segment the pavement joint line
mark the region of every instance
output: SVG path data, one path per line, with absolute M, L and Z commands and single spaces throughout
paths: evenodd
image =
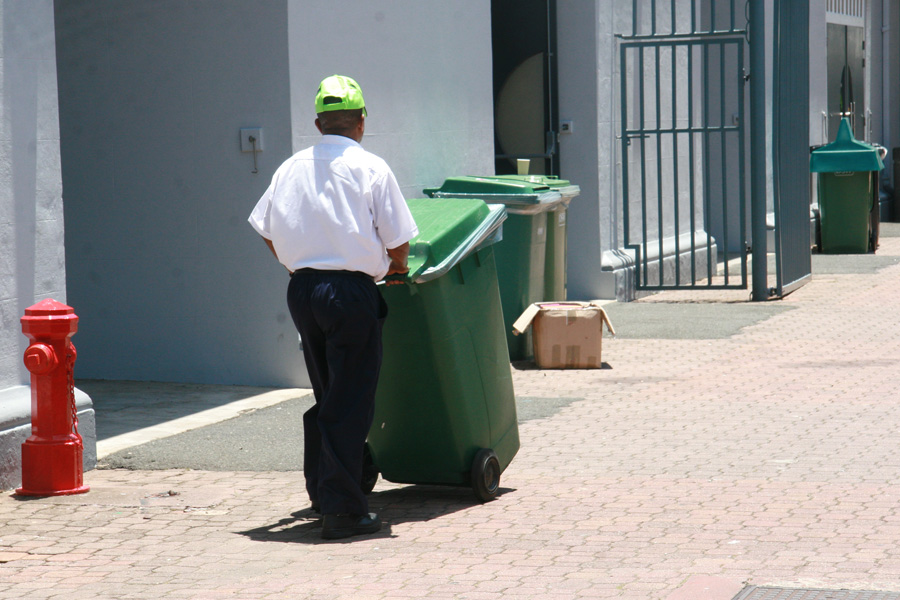
M 246 412 L 268 407 L 293 399 L 309 395 L 313 390 L 301 388 L 290 388 L 279 390 L 274 390 L 178 418 L 155 425 L 97 441 L 96 446 L 98 459 L 106 457 L 122 450 L 230 419 Z

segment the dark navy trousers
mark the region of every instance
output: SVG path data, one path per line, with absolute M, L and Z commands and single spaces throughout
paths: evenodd
M 387 314 L 387 306 L 371 277 L 357 272 L 300 269 L 292 275 L 287 294 L 288 307 L 302 340 L 304 357 L 315 396 L 315 405 L 304 414 L 304 471 L 308 493 L 312 502 L 319 505 L 323 514 L 368 514 L 368 502 L 361 489 L 364 447 L 374 412 L 374 400 L 382 358 L 382 326 Z

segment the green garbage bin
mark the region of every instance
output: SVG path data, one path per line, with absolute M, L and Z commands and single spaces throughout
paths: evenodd
M 849 119 L 843 118 L 835 142 L 812 151 L 810 161 L 810 171 L 818 174 L 818 195 L 821 237 L 820 253 L 867 253 L 872 243 L 873 230 L 869 216 L 875 207 L 877 172 L 883 169 L 883 163 L 876 148 L 854 138 L 850 126 Z
M 561 201 L 557 208 L 548 213 L 543 301 L 563 301 L 567 299 L 566 276 L 567 250 L 567 210 L 572 199 L 580 194 L 579 186 L 571 184 L 569 180 L 560 179 L 556 176 L 540 175 L 502 175 L 497 177 L 501 179 L 509 179 L 539 183 L 547 186 L 561 195 Z
M 388 278 L 403 283 L 381 287 L 390 313 L 383 330 L 384 357 L 377 391 L 374 421 L 367 440 L 368 460 L 364 488 L 370 490 L 379 471 L 389 482 L 470 486 L 482 502 L 496 495 L 501 472 L 508 466 L 519 448 L 514 392 L 504 332 L 493 244 L 507 213 L 502 205 L 488 205 L 479 199 L 453 200 L 411 199 L 407 202 L 421 232 L 411 243 L 410 273 Z
M 492 176 L 486 177 L 467 177 L 447 178 L 440 188 L 430 188 L 423 191 L 432 198 L 478 198 L 490 203 L 497 203 L 505 205 L 509 216 L 503 227 L 502 240 L 496 247 L 496 258 L 505 332 L 511 361 L 530 359 L 533 353 L 531 332 L 518 336 L 513 334 L 512 325 L 525 309 L 533 303 L 543 301 L 547 240 L 547 217 L 563 203 L 561 195 L 543 183 Z

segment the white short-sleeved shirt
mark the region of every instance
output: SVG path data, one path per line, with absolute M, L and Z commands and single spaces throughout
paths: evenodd
M 280 262 L 291 271 L 301 268 L 358 271 L 369 274 L 377 281 L 385 276 L 391 263 L 385 249 L 398 247 L 418 235 L 418 229 L 392 172 L 384 160 L 366 151 L 355 140 L 337 135 L 325 135 L 318 144 L 299 152 L 283 163 L 275 173 L 270 185 L 253 210 L 248 220 L 260 235 L 272 242 Z

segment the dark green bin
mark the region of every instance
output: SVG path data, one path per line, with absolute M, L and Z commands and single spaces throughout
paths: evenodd
M 877 195 L 875 185 L 877 172 L 883 169 L 883 163 L 877 149 L 854 138 L 850 126 L 849 119 L 843 118 L 835 141 L 812 152 L 810 160 L 810 171 L 818 174 L 818 198 L 821 235 L 820 253 L 867 253 L 870 248 L 874 249 L 871 213 L 875 209 Z
M 464 201 L 413 199 L 407 201 L 421 233 L 411 242 L 410 273 L 389 279 L 403 283 L 381 287 L 390 312 L 383 333 L 384 358 L 377 392 L 374 421 L 367 441 L 372 464 L 368 469 L 370 485 L 374 485 L 372 469 L 379 471 L 386 480 L 403 483 L 471 486 L 480 500 L 490 500 L 497 492 L 500 473 L 509 465 L 519 447 L 515 400 L 503 325 L 493 243 L 507 214 L 503 206 L 488 206 L 482 200 L 470 199 Z
M 503 227 L 502 241 L 496 245 L 497 274 L 503 311 L 504 328 L 511 361 L 531 359 L 533 352 L 531 332 L 517 336 L 512 333 L 512 324 L 531 303 L 544 301 L 544 293 L 547 246 L 548 216 L 562 204 L 562 196 L 543 183 L 499 176 L 479 177 L 468 176 L 447 178 L 440 188 L 431 188 L 423 191 L 432 198 L 476 198 L 506 206 L 509 216 Z

